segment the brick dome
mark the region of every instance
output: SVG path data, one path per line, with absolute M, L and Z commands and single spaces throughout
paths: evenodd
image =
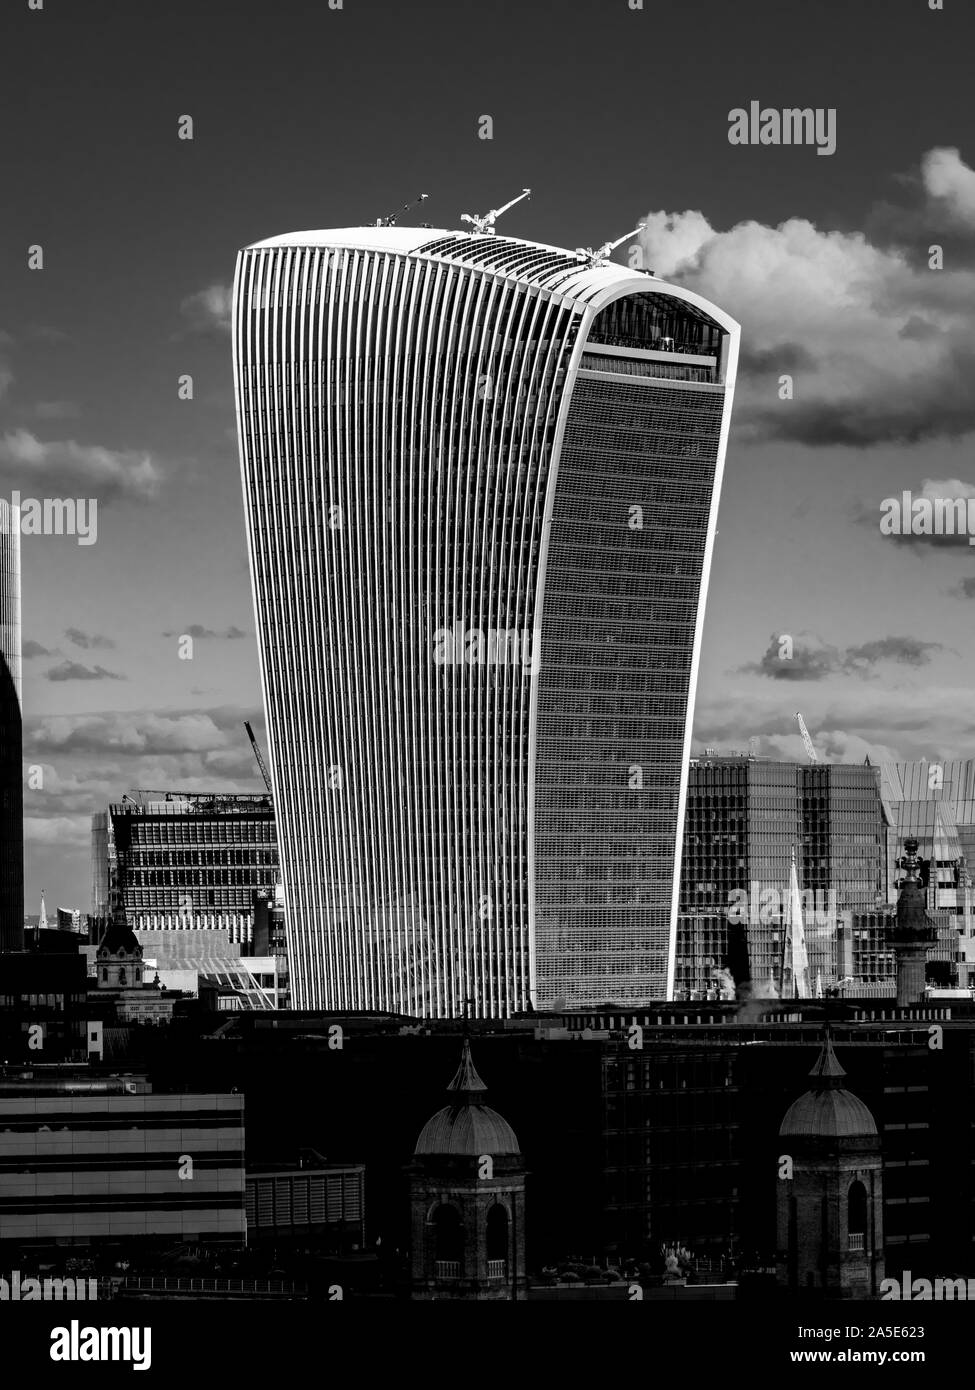
M 794 1102 L 786 1113 L 779 1131 L 780 1137 L 808 1137 L 849 1138 L 876 1137 L 878 1132 L 872 1115 L 865 1103 L 852 1093 L 840 1089 L 820 1092 L 809 1091 Z
M 804 1138 L 853 1139 L 876 1138 L 878 1134 L 876 1123 L 866 1104 L 841 1085 L 846 1074 L 834 1052 L 831 1040 L 827 1034 L 821 1053 L 810 1073 L 815 1085 L 792 1103 L 784 1117 L 778 1133 L 781 1138 Z
M 487 1089 L 475 1070 L 471 1058 L 469 1042 L 465 1039 L 460 1065 L 447 1090 L 457 1098 L 439 1111 L 424 1125 L 416 1144 L 414 1155 L 457 1155 L 466 1156 L 520 1154 L 518 1140 L 512 1128 L 502 1116 L 482 1102 Z

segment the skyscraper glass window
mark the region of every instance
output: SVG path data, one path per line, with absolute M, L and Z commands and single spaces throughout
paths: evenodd
M 496 236 L 386 227 L 287 234 L 247 248 L 239 257 L 234 298 L 234 362 L 244 501 L 289 926 L 294 1001 L 301 1007 L 378 1007 L 421 1015 L 502 1015 L 530 1006 L 642 1003 L 672 993 L 682 810 L 698 652 L 737 358 L 738 326 L 719 309 L 654 277 L 556 248 Z

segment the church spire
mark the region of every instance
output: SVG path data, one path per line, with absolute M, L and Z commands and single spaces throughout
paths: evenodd
M 468 1105 L 474 1103 L 481 1103 L 487 1088 L 474 1067 L 471 1055 L 469 1038 L 465 1036 L 463 1044 L 461 1060 L 458 1069 L 447 1088 L 448 1092 L 455 1094 L 456 1099 L 451 1102 L 458 1105 Z
M 845 1070 L 839 1062 L 834 1050 L 829 1026 L 827 1023 L 824 1027 L 823 1043 L 818 1057 L 808 1075 L 817 1083 L 814 1089 L 827 1089 L 841 1086 L 842 1080 L 846 1075 Z
M 809 985 L 808 955 L 806 949 L 801 896 L 798 885 L 796 857 L 796 847 L 793 843 L 791 851 L 788 926 L 785 945 L 785 965 L 789 975 L 788 989 L 792 998 L 809 998 Z M 783 997 L 786 983 L 783 979 Z

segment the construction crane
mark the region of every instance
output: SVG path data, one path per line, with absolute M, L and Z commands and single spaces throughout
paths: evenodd
M 634 228 L 615 240 L 604 244 L 598 248 L 577 248 L 575 253 L 580 259 L 585 260 L 590 267 L 595 266 L 609 259 L 612 252 L 626 241 L 645 229 L 647 221 L 642 221 Z
M 249 721 L 245 721 L 244 726 L 246 730 L 254 752 L 266 789 L 268 793 L 273 793 L 271 779 L 266 765 L 255 736 L 253 730 Z
M 411 203 L 407 203 L 398 211 L 390 214 L 383 218 L 377 219 L 375 225 L 378 227 L 387 227 L 394 226 L 400 216 L 418 206 L 424 201 L 428 199 L 429 195 L 422 193 Z
M 466 213 L 461 214 L 461 221 L 471 223 L 473 228 L 471 235 L 495 235 L 494 224 L 497 218 L 524 199 L 531 196 L 531 189 L 525 188 L 522 193 L 498 209 L 493 209 L 483 216 L 474 215 Z
M 807 727 L 800 712 L 796 712 L 795 716 L 807 755 L 813 764 L 817 764 L 819 760 L 817 752 L 809 734 Z

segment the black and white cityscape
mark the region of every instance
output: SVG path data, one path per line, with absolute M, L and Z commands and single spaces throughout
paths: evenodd
M 971 713 L 975 521 L 975 141 L 965 83 L 975 19 L 957 0 L 500 2 L 464 0 L 166 0 L 15 0 L 1 22 L 15 71 L 8 90 L 0 369 L 0 1302 L 45 1305 L 44 1360 L 151 1362 L 167 1316 L 234 1334 L 265 1306 L 311 1330 L 355 1304 L 382 1318 L 421 1302 L 643 1302 L 687 1329 L 755 1328 L 784 1367 L 803 1360 L 925 1363 L 927 1306 L 975 1299 L 975 728 Z

